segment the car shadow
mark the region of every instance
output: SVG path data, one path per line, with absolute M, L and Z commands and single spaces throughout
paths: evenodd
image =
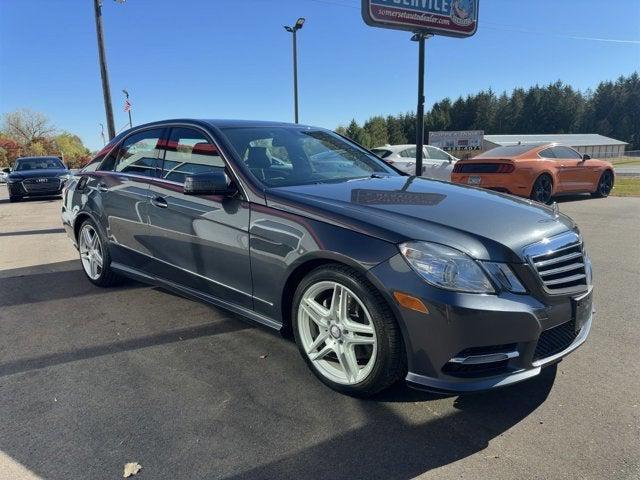
M 95 295 L 118 291 L 120 289 L 140 288 L 146 286 L 132 280 L 124 279 L 121 285 L 113 289 L 106 289 L 95 286 L 87 278 L 81 268 L 79 260 L 72 260 L 68 261 L 0 271 L 0 304 L 4 307 L 45 302 L 88 295 Z
M 588 200 L 593 200 L 590 194 L 577 194 L 573 195 L 559 196 L 552 199 L 556 202 L 560 204 L 562 203 L 577 202 Z
M 126 292 L 142 285 L 132 281 L 117 289 L 99 289 L 87 281 L 76 260 L 9 271 L 0 281 L 0 303 L 26 304 L 9 316 L 0 310 L 0 325 L 6 343 L 16 342 L 17 348 L 1 348 L 0 379 L 0 412 L 6 421 L 0 435 L 1 451 L 45 478 L 102 478 L 121 469 L 121 460 L 138 459 L 152 478 L 298 479 L 303 478 L 359 479 L 408 479 L 485 450 L 489 442 L 523 420 L 544 402 L 553 386 L 557 370 L 552 366 L 527 382 L 499 390 L 455 397 L 409 389 L 403 382 L 365 401 L 337 394 L 318 382 L 301 360 L 294 344 L 263 328 L 254 328 L 219 309 L 207 309 L 158 287 Z M 108 292 L 112 294 L 77 299 L 78 308 L 62 309 L 60 315 L 47 316 L 42 312 L 53 307 L 43 302 Z M 31 355 L 24 355 L 22 347 L 34 344 Z M 65 449 L 57 444 L 64 437 Z
M 490 441 L 518 423 L 542 404 L 552 389 L 558 367 L 552 366 L 543 371 L 538 377 L 519 385 L 488 392 L 458 396 L 453 403 L 454 412 L 443 416 L 434 415 L 431 420 L 415 424 L 393 406 L 398 403 L 411 404 L 414 409 L 428 408 L 429 402 L 443 397 L 434 394 L 412 390 L 401 384 L 372 401 L 360 401 L 360 407 L 367 422 L 362 426 L 296 452 L 291 455 L 246 471 L 229 478 L 238 479 L 288 479 L 313 478 L 352 479 L 356 478 L 377 479 L 409 479 L 431 470 L 451 463 L 481 451 L 487 447 Z M 327 405 L 327 415 L 341 415 Z

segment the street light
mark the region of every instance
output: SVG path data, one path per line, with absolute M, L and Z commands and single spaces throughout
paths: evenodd
M 306 19 L 302 17 L 298 19 L 293 27 L 289 26 L 283 26 L 287 32 L 292 33 L 293 47 L 293 65 L 294 87 L 294 106 L 295 124 L 299 123 L 298 102 L 298 89 L 297 66 L 297 31 L 303 28 L 305 20 Z
M 105 110 L 109 140 L 113 139 L 115 135 L 115 127 L 113 115 L 113 111 L 106 59 L 106 53 L 104 43 L 104 36 L 102 22 L 102 0 L 94 0 L 94 8 L 96 28 L 98 48 L 100 69 L 102 82 Z M 126 0 L 115 0 L 121 4 Z

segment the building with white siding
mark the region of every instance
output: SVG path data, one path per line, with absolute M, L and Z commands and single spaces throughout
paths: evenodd
M 520 135 L 516 134 L 514 135 L 484 135 L 483 146 L 483 150 L 488 150 L 500 146 L 531 143 L 560 143 L 572 147 L 579 152 L 583 154 L 587 154 L 595 158 L 613 158 L 622 156 L 628 143 L 597 134 L 562 134 Z

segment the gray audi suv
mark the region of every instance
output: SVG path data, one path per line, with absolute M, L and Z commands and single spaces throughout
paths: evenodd
M 575 222 L 548 206 L 490 191 L 402 174 L 359 145 L 326 129 L 272 122 L 183 119 L 163 121 L 136 127 L 117 136 L 79 173 L 65 184 L 62 223 L 79 251 L 80 261 L 90 282 L 107 287 L 124 276 L 157 285 L 237 313 L 256 323 L 293 335 L 302 356 L 314 374 L 331 388 L 350 395 L 369 396 L 403 379 L 416 388 L 459 393 L 501 387 L 533 377 L 577 348 L 588 336 L 593 317 L 591 265 Z

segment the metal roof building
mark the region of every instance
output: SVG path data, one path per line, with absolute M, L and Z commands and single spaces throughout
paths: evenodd
M 622 156 L 627 144 L 628 143 L 597 134 L 560 134 L 520 135 L 516 134 L 514 135 L 484 135 L 483 149 L 486 150 L 500 146 L 531 143 L 550 143 L 555 142 L 570 146 L 581 153 L 590 155 L 599 158 L 609 158 Z

